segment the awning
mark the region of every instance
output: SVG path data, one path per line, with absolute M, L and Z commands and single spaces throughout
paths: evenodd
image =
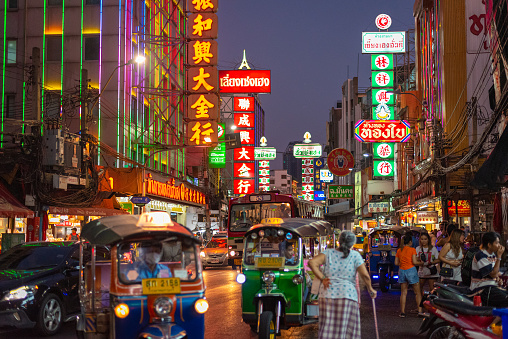
M 78 207 L 65 207 L 49 206 L 48 213 L 52 214 L 65 215 L 69 215 L 92 216 L 98 216 L 102 217 L 106 216 L 121 215 L 128 214 L 128 212 L 121 210 L 107 208 L 95 207 L 80 208 Z
M 12 195 L 2 183 L 0 183 L 0 217 L 9 218 L 21 217 L 22 218 L 34 218 L 34 212 L 23 205 Z

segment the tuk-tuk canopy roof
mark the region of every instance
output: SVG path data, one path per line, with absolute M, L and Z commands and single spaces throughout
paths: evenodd
M 294 233 L 301 237 L 324 236 L 334 234 L 331 225 L 327 222 L 322 220 L 302 218 L 286 218 L 282 219 L 276 218 L 272 219 L 268 219 L 263 223 L 252 226 L 246 233 L 247 236 L 258 230 L 269 228 L 283 229 Z
M 392 231 L 398 233 L 402 235 L 406 232 L 410 230 L 409 228 L 400 226 L 394 226 L 390 227 L 375 227 L 368 233 L 371 234 L 378 231 Z
M 169 216 L 166 212 L 153 212 L 140 215 L 119 215 L 101 218 L 88 223 L 83 228 L 81 232 L 81 239 L 86 240 L 95 245 L 112 245 L 125 240 L 149 238 L 158 238 L 176 236 L 182 237 L 190 239 L 199 244 L 199 240 L 195 237 L 189 229 L 171 220 Z

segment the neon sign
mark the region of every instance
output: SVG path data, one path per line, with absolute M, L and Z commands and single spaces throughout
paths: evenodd
M 146 182 L 146 190 L 147 194 L 163 197 L 175 200 L 184 201 L 203 205 L 207 203 L 204 194 L 196 190 L 187 187 L 182 183 L 178 186 L 175 185 L 175 180 L 173 179 L 165 183 L 161 182 L 148 178 Z
M 355 126 L 355 136 L 358 141 L 363 142 L 406 142 L 410 137 L 410 126 L 405 120 L 359 120 Z
M 254 97 L 234 97 L 234 111 L 247 112 L 254 112 L 254 109 L 255 101 Z
M 220 93 L 271 93 L 271 79 L 270 70 L 224 70 L 219 72 Z
M 406 49 L 406 39 L 405 32 L 362 32 L 362 53 L 405 53 Z

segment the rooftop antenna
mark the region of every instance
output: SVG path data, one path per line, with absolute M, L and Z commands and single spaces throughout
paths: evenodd
M 246 54 L 244 49 L 243 52 L 243 58 L 239 68 L 237 69 L 243 69 L 244 66 L 247 69 L 251 69 L 251 68 L 248 63 L 246 59 Z

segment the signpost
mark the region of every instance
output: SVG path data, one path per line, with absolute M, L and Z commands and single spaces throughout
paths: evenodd
M 131 202 L 139 206 L 143 206 L 149 203 L 152 200 L 148 197 L 144 196 L 135 196 L 131 198 Z

